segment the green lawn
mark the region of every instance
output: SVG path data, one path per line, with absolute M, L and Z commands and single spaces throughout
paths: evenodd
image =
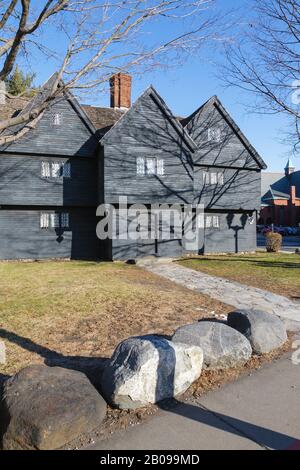
M 261 288 L 266 289 L 279 294 L 288 296 L 292 298 L 300 298 L 300 254 L 284 254 L 280 253 L 276 254 L 256 252 L 256 254 L 246 255 L 207 256 L 199 257 L 189 257 L 179 261 L 181 265 L 210 274 L 223 277 Z
M 0 340 L 4 340 L 7 350 L 7 363 L 0 366 L 0 380 L 6 374 L 10 374 L 30 363 L 45 360 L 52 364 L 69 362 L 72 366 L 76 363 L 91 364 L 90 358 L 94 358 L 97 366 L 100 357 L 108 357 L 120 341 L 130 336 L 151 333 L 159 333 L 172 334 L 175 329 L 183 324 L 195 321 L 204 316 L 209 316 L 212 311 L 223 312 L 227 307 L 220 303 L 183 288 L 134 266 L 121 263 L 104 263 L 68 261 L 46 261 L 42 262 L 0 262 Z

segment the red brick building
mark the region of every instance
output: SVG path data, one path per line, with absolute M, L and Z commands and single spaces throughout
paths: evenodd
M 262 172 L 262 202 L 259 223 L 267 225 L 272 224 L 279 226 L 290 226 L 294 227 L 300 225 L 300 171 L 295 171 L 295 167 L 289 159 L 283 173 L 276 173 Z

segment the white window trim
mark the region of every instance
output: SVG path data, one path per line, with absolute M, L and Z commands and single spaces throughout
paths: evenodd
M 55 126 L 61 126 L 62 124 L 62 113 L 60 112 L 56 112 L 52 114 L 52 125 Z
M 41 212 L 40 215 L 40 229 L 44 230 L 53 229 L 63 229 L 65 230 L 70 228 L 69 216 L 69 212 Z
M 206 185 L 216 185 L 223 186 L 224 184 L 224 173 L 222 172 L 217 172 L 203 171 L 203 184 Z
M 137 157 L 136 160 L 136 175 L 139 176 L 159 176 L 161 177 L 165 175 L 165 159 L 158 157 Z
M 206 215 L 205 218 L 205 228 L 208 229 L 214 229 L 212 230 L 220 229 L 220 216 L 216 215 Z
M 219 143 L 221 142 L 222 133 L 220 128 L 208 128 L 208 131 L 207 136 L 208 142 L 212 142 Z

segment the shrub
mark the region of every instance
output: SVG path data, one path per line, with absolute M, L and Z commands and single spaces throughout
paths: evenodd
M 281 249 L 282 243 L 282 236 L 278 233 L 270 232 L 266 234 L 266 246 L 267 252 L 277 252 Z

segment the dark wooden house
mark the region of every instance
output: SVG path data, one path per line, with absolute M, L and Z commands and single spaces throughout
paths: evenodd
M 55 100 L 45 112 L 36 126 L 20 139 L 0 148 L 0 259 L 41 259 L 45 258 L 102 259 L 127 259 L 150 254 L 160 256 L 180 256 L 186 249 L 181 239 L 162 239 L 114 240 L 102 241 L 97 238 L 96 231 L 97 220 L 96 209 L 102 203 L 113 204 L 118 218 L 119 197 L 127 197 L 129 207 L 135 204 L 176 204 L 180 206 L 203 204 L 205 209 L 205 227 L 200 228 L 199 253 L 251 251 L 256 248 L 256 216 L 260 203 L 261 170 L 266 167 L 263 161 L 215 96 L 185 120 L 176 118 L 152 86 L 131 106 L 131 77 L 125 74 L 117 74 L 111 78 L 111 108 L 81 106 L 71 94 L 66 94 Z M 10 110 L 2 104 L 1 116 L 24 111 Z M 42 88 L 42 93 L 47 93 L 51 80 Z M 34 106 L 34 100 L 40 99 L 39 95 L 25 106 Z

